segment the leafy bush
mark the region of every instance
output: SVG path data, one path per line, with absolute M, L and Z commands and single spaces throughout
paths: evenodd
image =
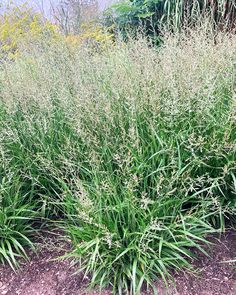
M 191 1 L 193 0 L 179 0 L 175 1 L 171 0 L 152 0 L 148 1 L 142 0 L 137 0 L 133 1 L 122 1 L 113 5 L 107 10 L 106 15 L 108 23 L 114 23 L 123 33 L 137 30 L 144 32 L 148 35 L 155 37 L 159 35 L 163 25 L 171 25 L 171 28 L 178 29 L 183 26 L 191 26 L 194 24 L 199 23 L 199 19 L 205 18 L 206 16 L 210 18 L 212 23 L 218 27 L 233 30 L 235 29 L 236 9 L 234 1 L 230 0 L 213 1 L 201 0 Z

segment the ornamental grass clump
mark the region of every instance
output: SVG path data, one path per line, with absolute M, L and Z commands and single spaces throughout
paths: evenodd
M 173 269 L 191 268 L 191 260 L 194 256 L 193 248 L 205 252 L 206 234 L 225 229 L 225 220 L 233 221 L 235 214 L 236 188 L 236 149 L 235 74 L 236 36 L 225 33 L 215 34 L 205 26 L 201 27 L 175 34 L 165 33 L 163 46 L 157 49 L 152 47 L 145 39 L 131 40 L 126 44 L 118 41 L 109 50 L 96 52 L 81 47 L 72 51 L 62 42 L 51 46 L 30 44 L 14 62 L 5 62 L 0 71 L 0 95 L 4 117 L 1 121 L 1 160 L 7 161 L 9 170 L 15 179 L 20 179 L 22 197 L 29 190 L 31 195 L 25 197 L 34 207 L 36 212 L 58 220 L 63 219 L 64 229 L 72 241 L 73 249 L 68 255 L 78 262 L 78 268 L 91 278 L 91 285 L 100 285 L 101 288 L 111 286 L 115 295 L 124 292 L 139 295 L 146 286 L 155 289 L 155 280 L 161 279 L 167 283 Z

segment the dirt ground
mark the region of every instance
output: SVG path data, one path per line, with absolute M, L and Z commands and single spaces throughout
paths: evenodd
M 54 260 L 64 252 L 58 248 L 55 244 L 54 239 L 47 238 L 48 242 L 43 244 L 38 254 L 30 253 L 30 262 L 25 262 L 21 264 L 21 269 L 15 273 L 7 266 L 0 266 L 0 295 L 93 295 L 100 294 L 98 291 L 94 290 L 87 290 L 86 286 L 88 281 L 84 280 L 82 275 L 74 274 L 74 269 L 70 267 L 69 262 Z M 157 287 L 160 295 L 225 295 L 236 295 L 236 265 L 223 262 L 229 260 L 236 259 L 236 232 L 230 231 L 224 235 L 219 239 L 211 238 L 214 244 L 209 252 L 210 256 L 208 257 L 200 255 L 194 265 L 199 271 L 197 275 L 184 272 L 174 275 L 175 285 L 166 290 L 162 283 L 157 283 Z M 110 290 L 104 290 L 101 294 L 110 295 Z M 142 292 L 144 295 L 153 293 Z

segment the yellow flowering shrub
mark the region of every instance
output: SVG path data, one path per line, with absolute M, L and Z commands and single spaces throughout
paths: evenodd
M 38 38 L 44 35 L 50 38 L 55 38 L 58 36 L 57 27 L 47 20 L 44 20 L 40 14 L 35 12 L 25 4 L 18 7 L 13 7 L 9 8 L 0 18 L 0 57 L 15 58 L 19 53 L 19 44 L 25 39 L 29 39 Z
M 100 48 L 106 48 L 106 47 L 111 45 L 113 41 L 114 37 L 108 30 L 106 32 L 104 29 L 101 25 L 94 23 L 86 23 L 81 26 L 81 31 L 79 34 L 75 35 L 70 35 L 66 36 L 66 40 L 69 45 L 73 45 L 71 46 L 74 47 L 81 45 L 85 45 L 90 46 L 93 48 L 99 47 Z
M 17 57 L 21 52 L 21 45 L 29 41 L 31 42 L 42 38 L 43 42 L 48 41 L 50 45 L 54 41 L 63 43 L 65 42 L 72 50 L 77 48 L 79 46 L 85 46 L 93 50 L 108 48 L 113 43 L 114 37 L 109 31 L 104 29 L 104 27 L 94 22 L 89 22 L 82 24 L 80 34 L 64 36 L 59 30 L 58 26 L 54 25 L 48 20 L 43 18 L 43 16 L 39 13 L 34 12 L 26 3 L 20 6 L 13 6 L 7 9 L 5 13 L 0 16 L 0 59 L 4 58 L 13 59 Z

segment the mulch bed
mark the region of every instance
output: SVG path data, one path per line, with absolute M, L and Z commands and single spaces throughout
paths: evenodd
M 93 295 L 98 295 L 100 291 L 92 290 L 86 288 L 88 280 L 83 280 L 82 274 L 75 274 L 75 269 L 70 267 L 70 262 L 54 259 L 63 254 L 63 250 L 60 250 L 55 243 L 55 238 L 50 239 L 46 236 L 47 243 L 40 244 L 40 249 L 37 255 L 31 252 L 29 254 L 30 258 L 30 262 L 23 261 L 20 269 L 15 272 L 8 266 L 0 265 L 0 295 Z M 210 238 L 214 245 L 208 250 L 209 258 L 199 253 L 198 260 L 194 262 L 194 267 L 199 271 L 195 273 L 182 272 L 174 275 L 175 286 L 172 286 L 167 290 L 162 283 L 157 283 L 157 287 L 160 295 L 168 294 L 173 295 L 236 295 L 236 266 L 232 263 L 223 263 L 226 261 L 236 259 L 236 232 L 230 231 L 218 238 Z M 101 293 L 107 295 L 111 294 L 110 290 L 106 290 Z M 142 294 L 152 294 L 147 291 Z

